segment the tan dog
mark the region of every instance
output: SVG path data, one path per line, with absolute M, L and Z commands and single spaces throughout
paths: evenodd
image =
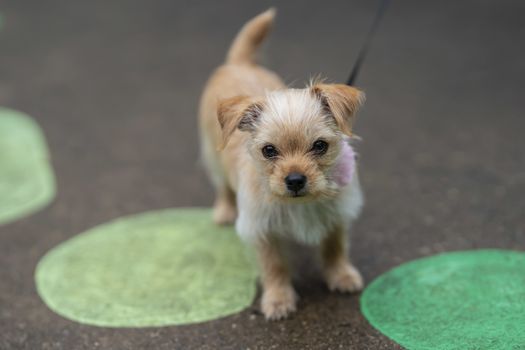
M 216 191 L 216 201 L 214 207 L 214 220 L 219 224 L 235 223 L 238 234 L 256 247 L 260 264 L 263 293 L 261 305 L 264 315 L 269 319 L 281 319 L 296 309 L 296 294 L 292 286 L 287 263 L 282 251 L 283 242 L 290 239 L 310 245 L 319 245 L 326 280 L 330 289 L 345 292 L 359 291 L 363 285 L 361 275 L 347 259 L 347 231 L 352 220 L 358 216 L 362 203 L 362 197 L 356 173 L 348 184 L 335 179 L 334 168 L 339 167 L 350 136 L 353 118 L 365 96 L 357 89 L 343 85 L 313 83 L 304 89 L 288 89 L 276 74 L 257 65 L 254 60 L 255 51 L 267 34 L 276 12 L 271 9 L 250 20 L 238 34 L 227 55 L 226 63 L 215 71 L 208 82 L 202 97 L 200 108 L 200 123 L 202 156 Z

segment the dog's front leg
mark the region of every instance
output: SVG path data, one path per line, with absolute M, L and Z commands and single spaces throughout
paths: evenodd
M 260 240 L 256 245 L 261 273 L 261 281 L 263 289 L 263 293 L 261 303 L 261 309 L 267 319 L 274 320 L 285 318 L 292 312 L 296 310 L 296 301 L 297 297 L 292 285 L 288 265 L 284 255 L 283 254 L 279 240 L 273 237 Z
M 363 280 L 359 272 L 349 261 L 346 248 L 348 239 L 346 231 L 340 225 L 335 229 L 331 231 L 323 241 L 321 247 L 321 252 L 323 264 L 324 275 L 329 289 L 333 291 L 350 292 L 360 291 L 363 287 Z

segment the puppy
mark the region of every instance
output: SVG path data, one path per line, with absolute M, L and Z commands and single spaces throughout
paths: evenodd
M 283 241 L 292 240 L 319 247 L 325 278 L 329 289 L 352 293 L 363 288 L 361 273 L 347 259 L 347 233 L 350 224 L 359 214 L 363 201 L 354 162 L 354 154 L 348 142 L 355 113 L 365 99 L 363 93 L 352 87 L 334 84 L 312 83 L 304 89 L 288 89 L 276 74 L 256 64 L 254 58 L 255 52 L 269 31 L 275 14 L 272 8 L 247 22 L 233 42 L 227 54 L 226 62 L 213 73 L 206 86 L 200 103 L 200 124 L 202 157 L 216 192 L 214 208 L 214 221 L 218 224 L 236 223 L 236 229 L 240 237 L 254 245 L 257 251 L 263 289 L 261 308 L 267 319 L 281 319 L 296 310 L 296 294 L 292 286 L 289 269 L 282 250 Z

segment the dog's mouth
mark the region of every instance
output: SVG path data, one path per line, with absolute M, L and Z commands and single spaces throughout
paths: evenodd
M 295 198 L 299 198 L 306 197 L 308 193 L 306 190 L 302 189 L 303 190 L 293 191 L 288 191 L 288 197 Z

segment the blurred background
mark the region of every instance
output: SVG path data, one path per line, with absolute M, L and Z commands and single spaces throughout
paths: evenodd
M 105 348 L 134 349 L 269 349 L 326 349 L 330 348 L 389 349 L 398 347 L 371 328 L 360 314 L 357 296 L 330 295 L 313 272 L 296 281 L 302 298 L 299 313 L 288 321 L 267 324 L 257 313 L 256 306 L 232 317 L 199 325 L 157 329 L 115 330 L 87 327 L 60 318 L 47 309 L 37 297 L 33 283 L 34 266 L 46 251 L 81 231 L 120 216 L 159 208 L 212 205 L 213 191 L 198 162 L 197 111 L 199 95 L 211 71 L 222 62 L 230 42 L 245 21 L 274 4 L 278 11 L 277 22 L 259 61 L 282 76 L 289 85 L 302 88 L 311 76 L 320 75 L 333 82 L 345 82 L 377 9 L 377 1 L 290 1 L 275 3 L 260 1 L 16 1 L 0 1 L 0 105 L 24 112 L 35 118 L 45 132 L 57 180 L 58 196 L 51 206 L 33 216 L 0 228 L 0 349 L 86 349 Z M 353 229 L 352 258 L 368 280 L 405 261 L 444 251 L 483 248 L 525 249 L 525 158 L 523 97 L 525 92 L 525 2 L 515 0 L 471 1 L 393 1 L 382 21 L 356 85 L 367 93 L 367 102 L 355 125 L 355 132 L 364 139 L 358 146 L 361 178 L 367 203 L 363 215 Z

